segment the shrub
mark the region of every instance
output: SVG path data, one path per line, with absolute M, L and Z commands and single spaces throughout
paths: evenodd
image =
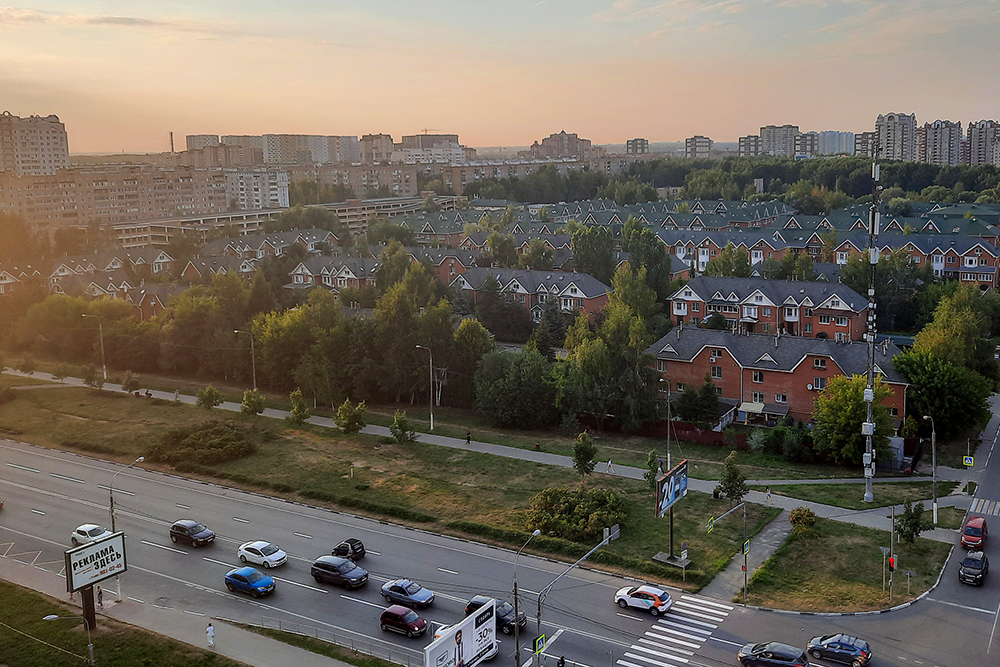
M 139 379 L 137 375 L 133 374 L 131 370 L 126 370 L 124 377 L 121 383 L 122 389 L 125 393 L 131 393 L 137 390 L 140 385 Z
M 578 436 L 573 446 L 573 465 L 579 474 L 583 477 L 592 473 L 596 464 L 597 449 L 593 439 L 587 431 L 583 431 Z
M 755 453 L 765 453 L 766 449 L 767 449 L 770 437 L 769 433 L 764 428 L 758 428 L 753 430 L 747 438 L 747 445 L 750 450 Z
M 813 461 L 813 449 L 806 444 L 807 435 L 804 429 L 793 428 L 785 429 L 781 450 L 783 455 L 788 461 L 800 463 L 809 463 Z
M 732 451 L 725 460 L 721 477 L 715 489 L 720 495 L 729 499 L 731 505 L 740 503 L 749 491 L 745 483 L 745 477 L 736 464 L 737 451 Z
M 564 487 L 552 487 L 543 490 L 533 498 L 527 516 L 528 526 L 533 529 L 539 529 L 548 534 L 575 541 L 591 540 L 602 537 L 604 527 L 610 527 L 616 524 L 623 525 L 627 517 L 627 509 L 625 501 L 613 492 L 606 489 L 578 490 L 572 491 Z
M 416 432 L 411 430 L 405 415 L 405 411 L 396 410 L 394 416 L 393 422 L 390 429 L 395 443 L 403 445 L 412 443 L 416 441 Z
M 255 444 L 248 438 L 246 430 L 238 428 L 232 421 L 211 420 L 198 425 L 173 429 L 164 434 L 160 442 L 152 447 L 147 454 L 152 461 L 174 464 L 189 462 L 205 465 L 217 464 L 238 459 L 253 454 L 256 450 Z
M 289 394 L 292 405 L 291 413 L 286 419 L 292 423 L 297 424 L 302 424 L 309 418 L 310 413 L 303 399 L 303 394 L 301 390 L 297 388 Z
M 84 368 L 83 379 L 85 384 L 99 390 L 101 390 L 105 381 L 103 374 L 103 371 L 98 372 L 94 365 L 91 364 Z
M 801 537 L 807 537 L 814 535 L 814 526 L 816 522 L 816 516 L 812 510 L 807 507 L 802 506 L 794 509 L 790 513 L 789 520 L 792 525 L 794 535 Z
M 354 434 L 359 432 L 365 425 L 366 402 L 362 401 L 355 406 L 351 405 L 348 397 L 338 409 L 333 419 L 335 424 L 346 434 Z
M 207 409 L 211 409 L 222 404 L 223 399 L 220 391 L 210 384 L 203 389 L 198 391 L 196 397 L 198 406 Z
M 62 382 L 66 377 L 70 377 L 76 370 L 73 366 L 67 363 L 58 363 L 53 369 L 51 375 L 54 380 Z
M 244 392 L 243 398 L 241 404 L 241 412 L 246 415 L 257 415 L 263 412 L 265 405 L 265 399 L 262 393 L 256 389 L 251 389 Z

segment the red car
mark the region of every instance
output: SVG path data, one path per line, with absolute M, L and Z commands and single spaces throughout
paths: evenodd
M 961 541 L 961 545 L 967 549 L 981 551 L 984 549 L 985 543 L 988 533 L 986 522 L 984 517 L 974 516 L 968 519 L 962 533 Z
M 412 638 L 422 635 L 426 630 L 427 622 L 414 611 L 400 605 L 391 605 L 380 616 L 380 626 L 383 631 L 391 631 L 398 632 Z

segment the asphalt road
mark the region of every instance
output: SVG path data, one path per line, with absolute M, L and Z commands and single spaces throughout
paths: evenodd
M 378 592 L 383 581 L 400 576 L 411 577 L 437 592 L 435 604 L 421 614 L 434 623 L 454 623 L 462 617 L 466 600 L 478 592 L 510 599 L 514 555 L 511 551 L 134 468 L 120 473 L 114 482 L 118 529 L 126 532 L 129 571 L 121 578 L 125 604 L 154 604 L 190 613 L 244 621 L 295 624 L 361 644 L 373 644 L 402 663 L 420 664 L 429 636 L 411 640 L 378 630 L 378 616 L 385 605 Z M 545 601 L 542 631 L 549 638 L 548 663 L 558 656 L 585 666 L 653 667 L 734 665 L 737 647 L 751 641 L 776 640 L 803 646 L 811 636 L 844 630 L 864 637 L 872 644 L 879 665 L 1000 665 L 1000 646 L 990 646 L 1000 585 L 1000 572 L 982 589 L 951 585 L 954 557 L 934 598 L 890 614 L 849 617 L 787 615 L 738 607 L 727 602 L 672 591 L 675 607 L 661 620 L 613 605 L 614 592 L 632 581 L 579 568 L 559 581 Z M 0 440 L 0 493 L 6 504 L 0 515 L 0 554 L 60 573 L 72 530 L 81 523 L 108 524 L 108 484 L 122 466 L 72 454 Z M 271 572 L 277 578 L 277 592 L 259 601 L 225 590 L 222 575 L 238 564 L 237 545 L 256 538 L 275 542 L 291 555 L 289 563 Z M 311 562 L 350 535 L 362 539 L 370 553 L 361 563 L 372 574 L 368 586 L 354 592 L 315 583 L 308 573 Z M 517 568 L 522 607 L 529 615 L 529 629 L 522 634 L 522 663 L 530 659 L 537 593 L 565 569 L 566 565 L 522 554 Z M 168 527 L 180 517 L 200 520 L 217 532 L 215 545 L 198 549 L 169 542 Z M 511 664 L 515 648 L 512 637 L 503 636 L 498 664 Z M 113 599 L 114 582 L 109 580 L 104 599 Z

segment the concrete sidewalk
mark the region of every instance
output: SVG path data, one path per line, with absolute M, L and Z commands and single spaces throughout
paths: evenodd
M 783 511 L 759 533 L 751 539 L 751 549 L 747 556 L 747 566 L 746 575 L 747 581 L 761 565 L 772 556 L 783 543 L 791 532 L 791 525 L 788 520 L 789 514 L 788 510 Z M 743 554 L 736 554 L 723 572 L 717 574 L 709 584 L 700 591 L 701 595 L 727 600 L 733 599 L 744 587 Z
M 293 665 L 297 667 L 351 667 L 347 664 L 243 629 L 193 610 L 166 609 L 127 598 L 118 603 L 116 591 L 105 588 L 105 609 L 98 609 L 97 626 L 101 626 L 101 617 L 105 616 L 227 657 L 255 667 L 274 667 L 280 665 Z M 80 595 L 68 600 L 65 579 L 57 574 L 7 557 L 0 557 L 0 579 L 43 593 L 75 608 L 82 614 Z M 211 621 L 216 629 L 215 649 L 207 648 L 206 626 Z M 95 660 L 97 664 L 107 664 L 107 657 L 103 661 L 99 636 L 94 642 Z

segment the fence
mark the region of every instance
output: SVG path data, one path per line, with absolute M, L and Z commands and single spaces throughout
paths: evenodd
M 422 652 L 401 648 L 374 638 L 347 631 L 334 631 L 275 618 L 263 616 L 258 627 L 286 632 L 303 636 L 311 637 L 363 654 L 408 667 L 423 667 L 424 661 Z

